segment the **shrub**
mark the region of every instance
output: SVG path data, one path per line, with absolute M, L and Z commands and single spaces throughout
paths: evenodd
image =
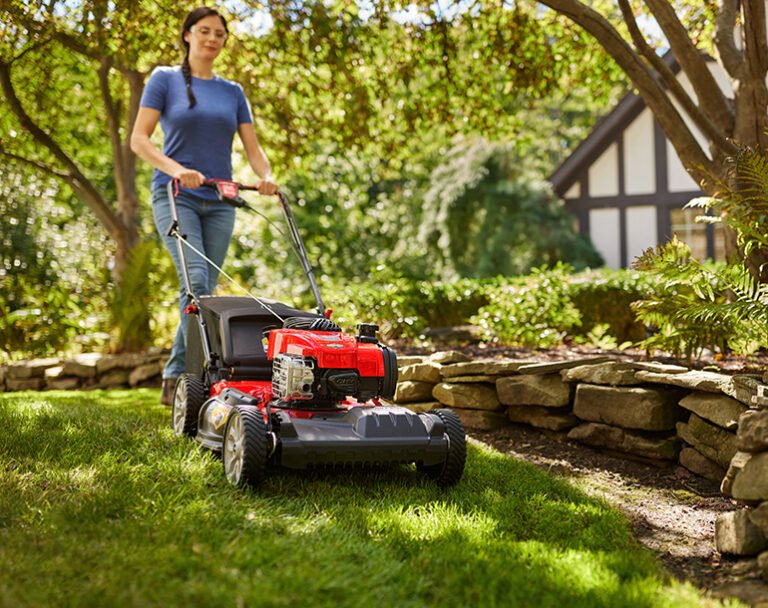
M 630 303 L 646 296 L 654 286 L 641 272 L 624 270 L 593 270 L 572 274 L 571 266 L 557 265 L 554 269 L 536 268 L 529 276 L 483 280 L 465 279 L 447 282 L 414 281 L 400 277 L 384 277 L 360 284 L 331 287 L 326 293 L 327 301 L 335 307 L 334 320 L 351 330 L 358 322 L 374 322 L 379 325 L 381 336 L 385 339 L 418 337 L 427 327 L 445 327 L 472 323 L 480 327 L 483 340 L 494 343 L 531 347 L 547 347 L 572 339 L 608 348 L 629 341 L 636 341 L 645 337 L 645 326 L 634 318 Z
M 646 295 L 651 285 L 641 273 L 623 270 L 591 270 L 573 275 L 568 265 L 559 265 L 552 269 L 537 269 L 528 277 L 504 282 L 489 294 L 490 303 L 479 310 L 473 321 L 482 327 L 484 339 L 498 343 L 529 347 L 546 347 L 558 344 L 568 338 L 605 347 L 643 338 L 645 327 L 635 319 L 630 308 L 630 303 Z
M 655 283 L 652 277 L 636 270 L 618 270 L 602 269 L 598 271 L 590 270 L 574 275 L 569 282 L 571 299 L 580 313 L 580 332 L 576 337 L 586 337 L 591 344 L 596 341 L 589 335 L 593 332 L 595 338 L 601 335 L 614 337 L 618 344 L 626 342 L 638 342 L 646 337 L 646 325 L 638 319 L 631 307 L 632 303 L 645 297 L 653 290 Z
M 486 282 L 466 279 L 449 282 L 414 281 L 400 277 L 383 280 L 332 288 L 328 301 L 343 303 L 336 307 L 334 318 L 340 325 L 351 328 L 360 322 L 374 322 L 379 325 L 382 338 L 387 339 L 416 337 L 428 327 L 442 327 L 466 324 L 474 313 L 488 302 Z
M 559 265 L 552 270 L 534 269 L 530 276 L 503 283 L 490 292 L 489 304 L 481 308 L 471 320 L 482 328 L 484 340 L 529 347 L 547 347 L 561 342 L 566 335 L 580 325 L 580 315 L 570 296 L 569 275 L 570 267 Z

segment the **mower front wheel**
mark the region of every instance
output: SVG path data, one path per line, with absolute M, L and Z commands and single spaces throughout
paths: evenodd
M 444 423 L 449 444 L 445 461 L 441 464 L 419 467 L 419 469 L 436 482 L 438 486 L 443 487 L 452 486 L 459 482 L 464 472 L 466 456 L 466 436 L 462 422 L 456 413 L 448 409 L 437 409 L 429 413 L 437 415 Z
M 242 486 L 249 484 L 254 487 L 261 482 L 266 474 L 268 454 L 268 442 L 266 425 L 261 411 L 257 406 L 237 405 L 233 409 L 226 424 L 222 452 L 222 458 L 225 476 L 232 485 Z
M 183 374 L 176 383 L 172 408 L 172 425 L 175 436 L 186 435 L 194 438 L 197 431 L 199 412 L 207 397 L 205 386 L 200 378 L 192 374 Z

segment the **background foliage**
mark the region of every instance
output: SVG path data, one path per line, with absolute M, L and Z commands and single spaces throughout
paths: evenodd
M 537 186 L 621 90 L 624 77 L 591 39 L 559 16 L 520 5 L 439 12 L 438 5 L 416 3 L 406 12 L 386 3 L 272 3 L 222 3 L 233 34 L 216 70 L 243 83 L 254 108 L 258 131 L 284 190 L 292 201 L 312 259 L 324 286 L 350 284 L 353 290 L 373 277 L 400 277 L 401 281 L 510 274 L 559 259 L 542 234 L 531 254 L 523 243 L 502 259 L 497 255 L 509 244 L 499 236 L 489 250 L 453 253 L 453 259 L 424 246 L 418 235 L 435 235 L 446 227 L 436 225 L 428 194 L 442 192 L 451 174 L 445 163 L 495 166 L 502 185 L 480 180 L 481 187 L 450 204 L 456 218 L 493 205 L 514 191 L 516 200 L 503 208 L 506 236 L 540 206 L 550 212 L 552 234 L 561 240 L 568 231 L 554 201 Z M 135 219 L 142 245 L 130 255 L 123 286 L 116 278 L 115 246 L 92 211 L 65 183 L 60 157 L 33 139 L 6 96 L 0 100 L 0 152 L 13 160 L 0 166 L 1 180 L 15 191 L 3 199 L 7 221 L 27 228 L 2 246 L 6 273 L 20 259 L 29 267 L 0 285 L 3 320 L 0 332 L 7 358 L 81 348 L 72 338 L 85 334 L 96 348 L 171 343 L 177 283 L 154 233 L 148 205 L 142 204 Z M 178 63 L 177 29 L 185 8 L 172 3 L 42 2 L 11 0 L 0 5 L 3 14 L 0 62 L 7 67 L 20 104 L 110 206 L 130 185 L 141 200 L 148 201 L 149 166 L 139 162 L 133 183 L 123 144 L 129 133 L 135 77 L 145 78 L 155 64 Z M 305 303 L 306 283 L 283 238 L 263 217 L 240 215 L 227 269 L 250 290 L 268 296 Z M 273 223 L 280 220 L 277 207 L 267 200 L 256 205 Z M 567 258 L 577 266 L 590 260 L 588 252 Z M 245 182 L 254 177 L 240 168 L 238 175 Z M 222 293 L 237 292 L 234 286 L 223 284 Z M 149 313 L 151 324 L 143 324 L 140 313 Z
M 768 347 L 768 287 L 757 280 L 746 262 L 735 256 L 724 264 L 703 263 L 693 258 L 687 244 L 675 240 L 649 250 L 638 260 L 637 267 L 656 278 L 660 288 L 634 305 L 638 318 L 657 330 L 642 343 L 646 348 L 664 350 L 690 357 L 706 348 L 722 352 L 751 353 Z M 688 205 L 710 213 L 700 216 L 700 221 L 723 224 L 734 231 L 739 246 L 747 257 L 754 251 L 761 253 L 768 251 L 766 228 L 768 221 L 768 161 L 762 148 L 744 148 L 729 161 L 729 186 L 724 185 L 719 197 L 696 199 Z

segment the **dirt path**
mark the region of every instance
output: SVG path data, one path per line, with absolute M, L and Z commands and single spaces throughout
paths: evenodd
M 717 485 L 692 474 L 682 467 L 672 465 L 662 468 L 596 451 L 567 440 L 563 434 L 544 432 L 522 426 L 511 426 L 495 431 L 469 433 L 472 437 L 518 459 L 529 462 L 553 474 L 568 478 L 587 494 L 601 497 L 622 511 L 632 523 L 637 539 L 658 556 L 672 576 L 719 595 L 742 595 L 744 584 L 759 595 L 768 588 L 760 579 L 756 560 L 735 559 L 723 556 L 714 548 L 715 521 L 719 513 L 737 508 L 735 502 L 720 495 Z

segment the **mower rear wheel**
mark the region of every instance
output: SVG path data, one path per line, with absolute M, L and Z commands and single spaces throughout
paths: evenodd
M 172 425 L 175 436 L 187 435 L 193 438 L 197 432 L 199 412 L 207 397 L 207 392 L 201 379 L 194 374 L 183 374 L 176 383 L 172 408 Z
M 249 484 L 255 487 L 262 481 L 266 473 L 268 454 L 267 428 L 261 411 L 257 406 L 237 405 L 233 409 L 226 424 L 222 452 L 222 458 L 225 476 L 232 485 L 242 486 Z
M 461 479 L 465 467 L 466 453 L 466 437 L 463 425 L 456 413 L 448 409 L 437 409 L 429 413 L 438 415 L 444 423 L 449 442 L 448 450 L 445 461 L 441 464 L 426 466 L 420 466 L 419 469 L 436 482 L 438 486 L 443 487 L 453 486 Z

